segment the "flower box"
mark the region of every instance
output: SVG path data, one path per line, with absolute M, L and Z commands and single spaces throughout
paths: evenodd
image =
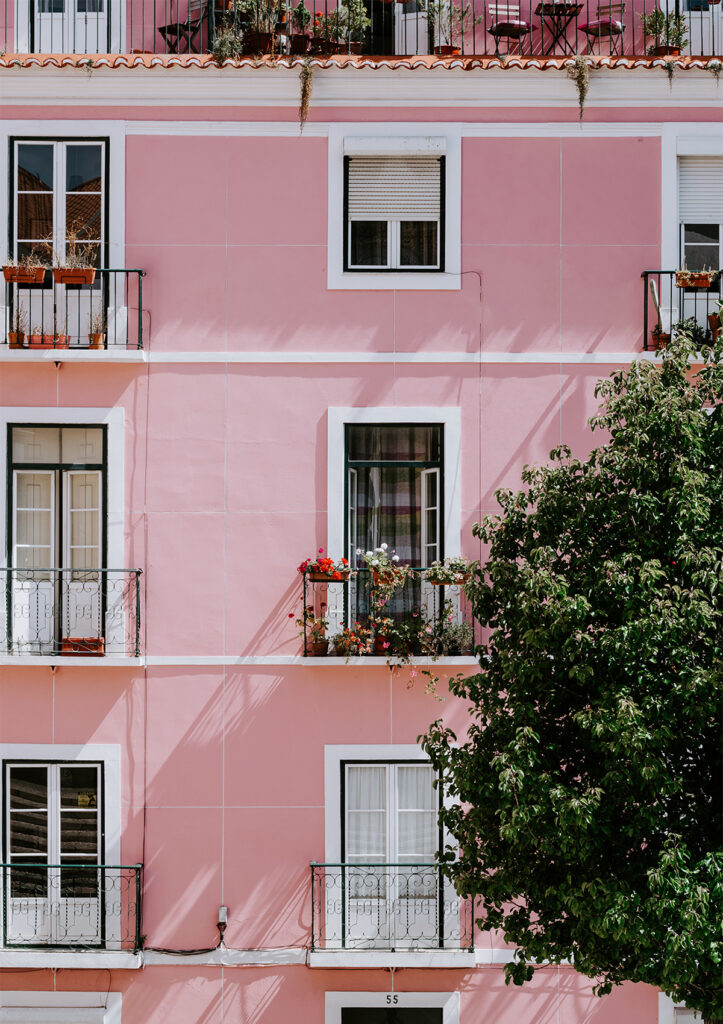
M 306 572 L 307 579 L 311 582 L 326 582 L 331 583 L 347 581 L 350 575 L 350 569 L 343 571 L 336 571 L 328 573 L 315 571 L 310 571 Z
M 93 284 L 96 275 L 96 271 L 94 267 L 74 268 L 53 268 L 53 276 L 56 284 L 75 285 L 89 285 Z
M 429 577 L 427 578 L 427 582 L 434 586 L 460 586 L 469 581 L 471 577 L 471 573 L 463 573 L 455 575 L 454 579 L 441 579 Z
M 11 283 L 28 285 L 33 284 L 42 284 L 44 280 L 46 272 L 46 267 L 35 267 L 3 266 L 3 275 L 6 282 Z
M 24 332 L 9 332 L 8 335 L 9 348 L 20 348 L 24 347 L 24 342 L 25 336 Z
M 104 656 L 104 637 L 65 637 L 61 639 L 61 654 L 72 656 Z
M 683 270 L 675 272 L 676 282 L 676 286 L 680 288 L 690 287 L 701 288 L 710 288 L 718 273 L 717 271 L 692 271 Z

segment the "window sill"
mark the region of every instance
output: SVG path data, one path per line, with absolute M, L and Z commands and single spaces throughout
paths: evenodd
M 118 667 L 134 667 L 144 665 L 145 660 L 141 657 L 114 655 L 108 655 L 100 657 L 91 656 L 43 655 L 4 655 L 0 656 L 0 666 L 19 666 L 28 667 L 49 666 Z
M 139 969 L 142 965 L 142 957 L 141 953 L 105 950 L 82 950 L 56 949 L 0 949 L 0 969 L 47 969 L 52 968 L 61 969 L 65 968 L 98 970 Z
M 433 271 L 427 272 L 374 272 L 354 271 L 356 272 L 333 271 L 329 269 L 328 289 L 361 290 L 421 290 L 425 291 L 444 290 L 461 290 L 461 274 L 448 271 L 440 272 Z
M 453 968 L 466 969 L 475 968 L 475 951 L 463 950 L 426 949 L 409 951 L 367 950 L 322 950 L 310 952 L 308 964 L 312 968 L 388 968 L 392 967 L 407 968 L 435 968 L 448 969 Z
M 6 345 L 0 345 L 0 362 L 14 363 L 81 362 L 100 364 L 113 363 L 142 363 L 147 361 L 147 353 L 141 349 L 129 349 L 119 346 L 117 351 L 110 349 L 93 350 L 87 349 L 40 348 L 33 350 L 28 348 L 18 349 L 11 349 Z

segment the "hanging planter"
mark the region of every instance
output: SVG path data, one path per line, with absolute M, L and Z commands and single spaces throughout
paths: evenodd
M 89 285 L 93 284 L 96 274 L 96 269 L 93 267 L 69 268 L 65 267 L 57 267 L 53 269 L 53 276 L 56 284 L 73 285 Z
M 718 275 L 718 271 L 697 271 L 681 270 L 675 272 L 676 286 L 680 288 L 688 287 L 703 288 L 710 288 L 714 281 Z
M 10 266 L 3 266 L 3 275 L 6 282 L 11 283 L 28 285 L 33 284 L 42 284 L 45 278 L 47 268 L 43 266 L 30 267 L 8 265 Z

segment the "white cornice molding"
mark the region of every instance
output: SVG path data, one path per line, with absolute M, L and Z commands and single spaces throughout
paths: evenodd
M 47 116 L 53 116 L 47 97 L 62 106 L 199 106 L 260 108 L 265 106 L 299 108 L 299 73 L 295 67 L 233 68 L 144 68 L 96 68 L 90 75 L 80 67 L 57 68 L 28 66 L 3 72 L 3 104 L 42 105 Z M 577 94 L 564 69 L 539 70 L 532 68 L 415 69 L 379 67 L 349 71 L 341 68 L 315 69 L 311 109 L 342 107 L 416 108 L 423 107 L 577 107 Z M 713 74 L 701 69 L 681 69 L 670 84 L 663 68 L 650 67 L 634 69 L 593 69 L 586 106 L 588 119 L 593 108 L 721 108 L 721 100 Z M 317 127 L 312 121 L 304 128 L 304 137 L 317 134 Z

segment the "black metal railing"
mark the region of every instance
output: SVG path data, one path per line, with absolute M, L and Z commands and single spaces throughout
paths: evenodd
M 356 570 L 347 579 L 339 581 L 306 573 L 303 577 L 304 656 L 322 656 L 329 654 L 345 657 L 363 654 L 371 654 L 384 657 L 429 657 L 472 655 L 479 638 L 478 627 L 463 583 L 438 585 L 429 581 L 425 569 L 416 568 L 409 571 L 401 586 L 391 591 L 367 569 Z
M 116 866 L 93 863 L 69 857 L 61 864 L 48 864 L 27 857 L 0 865 L 3 911 L 3 947 L 29 947 L 91 948 L 133 952 L 141 947 L 141 907 L 142 865 Z
M 0 608 L 0 653 L 7 655 L 121 656 L 138 657 L 141 652 L 141 570 L 9 568 L 0 568 L 0 582 L 3 588 L 3 599 Z
M 445 950 L 470 950 L 473 944 L 473 901 L 460 898 L 438 864 L 431 863 L 391 864 L 349 863 L 326 864 L 313 862 L 311 866 L 312 906 L 312 950 L 384 950 L 388 951 Z
M 215 53 L 220 58 L 270 53 L 298 55 L 306 54 L 361 53 L 374 56 L 427 54 L 487 56 L 506 53 L 533 56 L 569 56 L 586 53 L 608 56 L 670 55 L 719 56 L 723 53 L 721 4 L 715 0 L 575 0 L 403 0 L 393 3 L 374 0 L 315 1 L 241 0 L 109 0 L 84 4 L 85 13 L 60 14 L 54 5 L 34 3 L 29 0 L 2 0 L 4 19 L 2 47 L 7 53 Z
M 649 270 L 641 273 L 644 290 L 643 317 L 643 350 L 663 348 L 674 334 L 682 329 L 692 330 L 694 340 L 702 344 L 712 342 L 714 333 L 720 325 L 717 321 L 719 303 L 723 296 L 723 274 L 718 271 L 706 277 L 691 277 L 692 272 Z
M 84 349 L 115 350 L 143 348 L 143 278 L 146 272 L 136 269 L 120 270 L 103 268 L 96 270 L 94 283 L 87 285 L 55 283 L 52 270 L 47 270 L 42 284 L 29 284 L 5 280 L 5 321 L 0 341 L 13 349 L 41 350 L 46 349 Z

